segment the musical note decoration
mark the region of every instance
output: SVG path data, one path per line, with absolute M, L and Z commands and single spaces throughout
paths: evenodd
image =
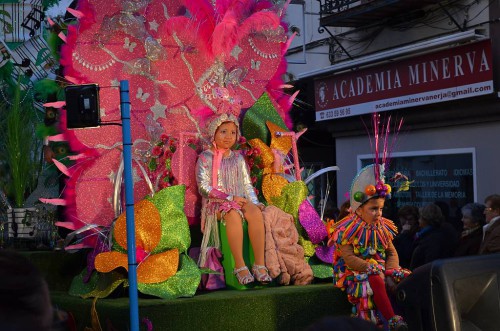
M 14 49 L 10 49 L 6 44 L 2 44 L 5 47 L 14 66 L 13 73 L 15 79 L 19 78 L 22 89 L 27 89 L 36 81 L 46 78 L 55 64 L 55 61 L 52 56 L 47 43 L 42 36 L 35 36 Z
M 45 17 L 42 5 L 42 0 L 28 0 L 22 2 L 16 3 L 0 4 L 0 25 L 2 25 L 2 29 L 0 29 L 0 37 L 3 41 L 8 43 L 13 42 L 23 42 L 28 40 L 35 36 L 41 35 L 43 24 Z

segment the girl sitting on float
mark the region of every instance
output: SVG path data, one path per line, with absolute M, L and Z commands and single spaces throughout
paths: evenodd
M 258 201 L 251 180 L 248 167 L 243 156 L 239 153 L 231 150 L 240 137 L 239 124 L 238 120 L 233 114 L 221 114 L 209 121 L 207 128 L 207 139 L 211 144 L 210 148 L 202 152 L 199 156 L 196 167 L 196 175 L 199 191 L 202 196 L 202 224 L 203 238 L 201 248 L 199 265 L 204 267 L 209 247 L 220 247 L 217 221 L 220 219 L 226 227 L 227 235 L 230 249 L 235 261 L 234 273 L 240 284 L 245 285 L 257 281 L 264 284 L 272 281 L 264 262 L 265 235 L 262 211 L 264 205 Z M 248 232 L 255 260 L 251 273 L 245 264 L 243 256 L 243 220 L 248 221 Z

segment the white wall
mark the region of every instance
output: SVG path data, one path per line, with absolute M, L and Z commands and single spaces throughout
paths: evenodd
M 301 35 L 295 37 L 290 46 L 290 48 L 300 47 L 304 44 L 306 44 L 327 38 L 329 38 L 329 34 L 325 32 L 321 34 L 318 32 L 319 22 L 319 2 L 316 0 L 305 0 L 304 5 L 290 4 L 286 13 L 285 19 L 288 23 L 289 27 L 294 26 L 299 27 Z M 330 63 L 328 55 L 329 49 L 328 45 L 326 44 L 307 51 L 305 55 L 303 53 L 297 53 L 287 56 L 288 66 L 288 72 L 295 74 L 313 70 L 319 68 L 328 67 Z M 341 30 L 334 28 L 336 34 Z M 305 63 L 299 63 L 304 61 L 305 56 Z
M 500 172 L 499 168 L 500 162 L 500 121 L 475 125 L 450 127 L 406 132 L 403 124 L 403 130 L 397 138 L 397 146 L 394 152 L 406 152 L 426 150 L 434 150 L 464 148 L 475 148 L 476 154 L 476 164 L 477 202 L 483 203 L 485 197 L 494 193 L 500 193 Z M 357 155 L 372 153 L 368 136 L 360 137 L 336 138 L 336 153 L 337 166 L 341 167 L 337 174 L 338 206 L 344 201 L 344 193 L 349 190 L 352 180 L 357 172 Z

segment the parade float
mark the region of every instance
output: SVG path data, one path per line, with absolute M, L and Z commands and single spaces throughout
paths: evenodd
M 285 17 L 287 1 L 176 1 L 132 0 L 125 1 L 81 0 L 73 3 L 23 3 L 18 9 L 24 14 L 22 45 L 12 49 L 5 45 L 4 60 L 15 65 L 2 69 L 24 81 L 24 90 L 31 90 L 41 111 L 56 114 L 57 124 L 40 123 L 39 135 L 49 147 L 68 146 L 65 151 L 52 158 L 52 166 L 65 180 L 57 194 L 39 197 L 39 202 L 65 209 L 55 225 L 66 230 L 64 251 L 85 253 L 85 265 L 70 283 L 69 293 L 76 298 L 102 298 L 121 296 L 129 285 L 127 275 L 127 253 L 136 255 L 138 291 L 143 295 L 165 299 L 194 296 L 204 275 L 213 274 L 213 270 L 200 269 L 189 250 L 200 244 L 196 240 L 200 230 L 200 200 L 194 176 L 196 158 L 201 149 L 203 128 L 208 118 L 215 114 L 228 113 L 239 117 L 244 138 L 238 147 L 245 155 L 260 197 L 268 205 L 274 205 L 293 216 L 306 259 L 318 279 L 331 278 L 332 249 L 326 246 L 327 233 L 325 224 L 309 200 L 308 181 L 336 168 L 323 169 L 306 180 L 301 171 L 297 142 L 302 132 L 293 132 L 289 113 L 296 94 L 284 92 L 292 88 L 281 79 L 286 70 L 285 54 L 293 36 L 288 32 Z M 127 252 L 126 221 L 123 197 L 123 149 L 121 128 L 115 124 L 121 121 L 119 83 L 129 81 L 131 115 L 136 251 Z M 90 86 L 98 92 L 98 121 L 95 127 L 74 129 L 70 122 L 74 117 L 64 92 L 69 86 Z

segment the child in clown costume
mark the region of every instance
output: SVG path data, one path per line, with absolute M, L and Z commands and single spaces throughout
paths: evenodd
M 355 178 L 351 186 L 350 195 L 351 212 L 345 217 L 333 226 L 333 231 L 329 241 L 329 245 L 335 245 L 334 260 L 334 281 L 336 286 L 346 290 L 349 302 L 353 304 L 353 315 L 382 325 L 381 315 L 388 323 L 390 330 L 402 331 L 408 328 L 402 317 L 394 313 L 386 288 L 392 289 L 410 272 L 399 267 L 399 261 L 397 253 L 392 241 L 397 231 L 396 227 L 392 221 L 381 216 L 386 198 L 390 198 L 391 187 L 384 183 L 383 165 L 373 164 L 362 169 Z

